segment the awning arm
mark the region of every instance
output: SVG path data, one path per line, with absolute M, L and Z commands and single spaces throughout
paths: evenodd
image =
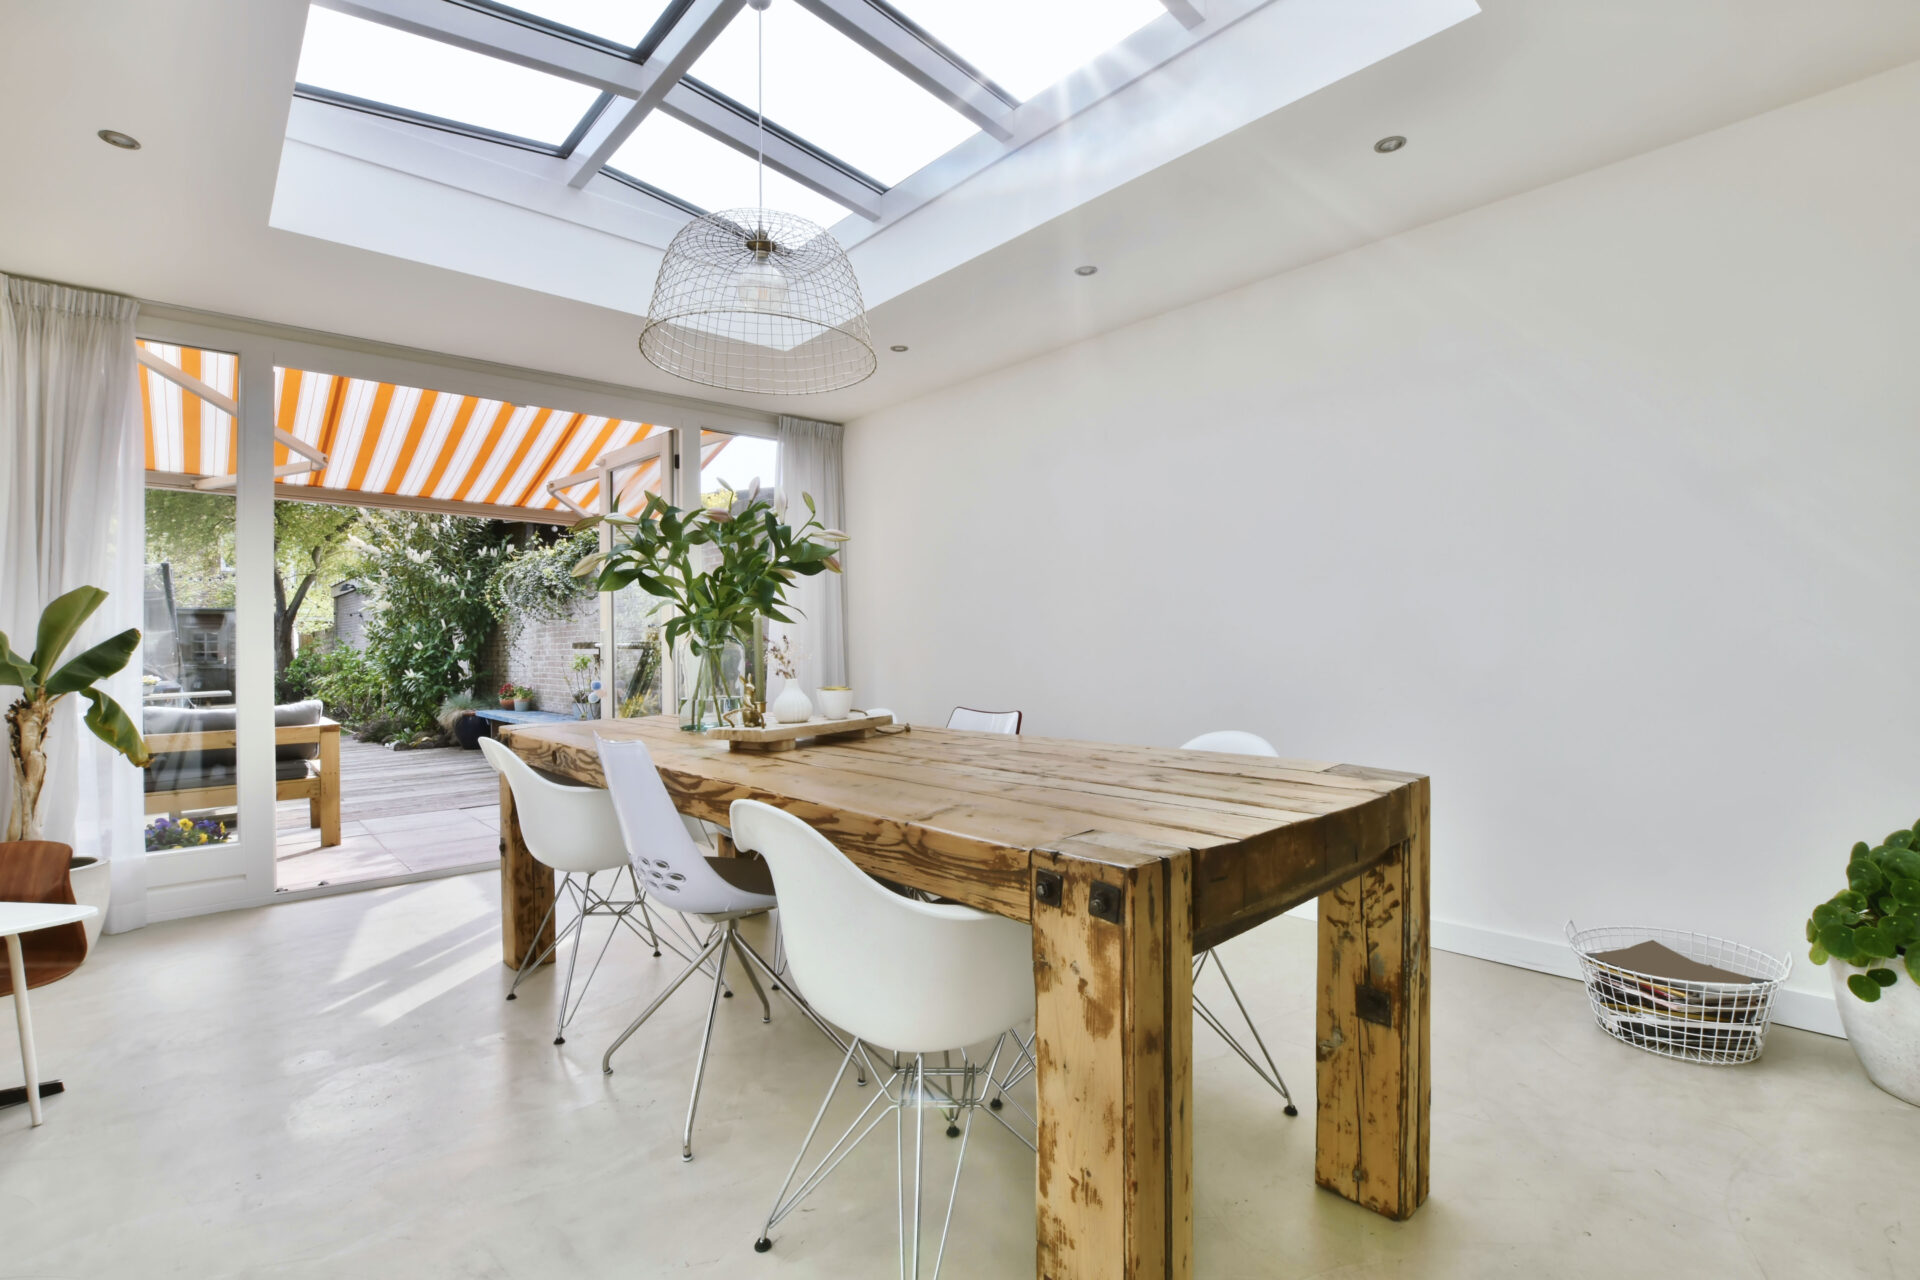
M 136 356 L 138 363 L 225 412 L 238 420 L 240 407 L 234 399 L 143 347 L 136 347 Z M 276 426 L 274 433 L 277 443 L 312 462 L 313 466 L 303 471 L 327 466 L 327 457 L 320 450 L 283 429 Z M 284 474 L 299 474 L 295 471 Z

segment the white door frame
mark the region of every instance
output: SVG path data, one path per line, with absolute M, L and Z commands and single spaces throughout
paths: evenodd
M 281 366 L 643 421 L 670 429 L 648 439 L 672 440 L 675 457 L 697 459 L 700 429 L 772 437 L 775 425 L 765 414 L 406 349 L 148 304 L 135 327 L 139 337 L 160 343 L 232 353 L 239 357 L 236 504 L 236 688 L 239 837 L 222 846 L 142 854 L 146 885 L 145 904 L 124 903 L 130 925 L 332 893 L 349 885 L 276 896 L 274 755 L 261 748 L 273 735 L 273 608 L 274 468 L 273 370 Z M 698 465 L 675 469 L 669 499 L 684 507 L 688 487 L 698 490 Z

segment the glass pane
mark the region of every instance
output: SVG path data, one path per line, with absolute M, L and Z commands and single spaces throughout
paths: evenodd
M 634 0 L 519 0 L 513 4 L 499 3 L 495 7 L 513 10 L 545 22 L 595 36 L 630 49 L 637 46 L 650 31 L 666 6 L 656 3 L 638 3 Z
M 760 201 L 756 160 L 659 111 L 651 112 L 611 160 L 608 166 L 708 211 L 759 207 Z M 770 169 L 765 174 L 766 206 L 790 212 L 829 227 L 848 214 L 842 205 Z
M 756 479 L 766 491 L 775 487 L 779 445 L 775 440 L 758 437 L 703 431 L 702 439 L 701 506 L 725 506 L 730 504 L 729 491 L 742 495 L 750 490 Z
M 619 718 L 658 714 L 662 709 L 663 668 L 660 629 L 662 601 L 632 584 L 608 595 L 614 649 L 612 698 L 603 700 L 606 714 Z M 644 507 L 646 493 L 661 494 L 662 469 L 655 457 L 611 470 L 611 491 L 619 510 L 633 514 Z
M 795 3 L 776 4 L 765 12 L 764 102 L 766 118 L 887 185 L 899 182 L 977 131 L 968 120 Z M 694 64 L 690 74 L 751 109 L 756 106 L 756 13 L 745 9 Z
M 311 7 L 296 78 L 299 83 L 496 132 L 558 146 L 599 98 L 599 94 L 587 86 L 317 6 Z
M 1022 101 L 1036 95 L 1167 12 L 1160 0 L 984 0 L 889 0 L 900 12 Z
M 235 500 L 232 493 L 150 488 L 146 492 L 146 552 L 142 658 L 143 665 L 142 726 L 146 735 L 232 732 L 235 728 L 233 695 L 235 671 Z M 143 772 L 148 804 L 145 841 L 147 850 L 190 849 L 225 843 L 237 837 L 236 749 L 226 746 L 157 751 Z

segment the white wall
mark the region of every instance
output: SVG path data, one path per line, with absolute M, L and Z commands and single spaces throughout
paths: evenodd
M 855 422 L 848 435 L 851 635 L 855 687 L 917 719 L 941 719 L 952 704 L 1024 708 L 1030 733 L 1170 744 L 1212 727 L 1250 728 L 1292 754 L 1429 772 L 1433 780 L 1435 939 L 1440 945 L 1564 972 L 1563 923 L 1658 923 L 1727 934 L 1798 958 L 1783 1019 L 1837 1032 L 1824 972 L 1807 964 L 1799 938 L 1807 910 L 1839 887 L 1846 848 L 1920 815 L 1920 235 L 1920 63 L 1157 317 Z

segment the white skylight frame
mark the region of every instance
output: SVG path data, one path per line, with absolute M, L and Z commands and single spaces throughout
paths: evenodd
M 315 4 L 582 84 L 602 92 L 601 102 L 559 146 L 534 144 L 445 120 L 300 88 L 296 96 L 393 120 L 546 153 L 537 165 L 575 191 L 617 186 L 675 216 L 699 207 L 687 196 L 653 187 L 645 174 L 625 174 L 608 163 L 642 121 L 656 109 L 749 156 L 754 154 L 761 135 L 752 111 L 686 74 L 728 22 L 753 16 L 743 0 L 690 0 L 670 26 L 660 22 L 636 50 L 517 11 L 508 0 L 312 0 Z M 835 224 L 843 240 L 858 240 L 878 225 L 892 221 L 974 171 L 1151 71 L 1161 63 L 1272 0 L 1161 0 L 1170 20 L 1151 24 L 1120 48 L 1024 104 L 880 0 L 778 0 L 800 5 L 979 128 L 948 153 L 891 188 L 809 141 L 780 130 L 770 108 L 764 137 L 767 167 L 857 215 Z M 500 176 L 475 170 L 472 181 L 453 184 L 498 198 Z M 544 194 L 527 206 L 552 207 Z M 1080 92 L 1062 92 L 1081 80 Z

